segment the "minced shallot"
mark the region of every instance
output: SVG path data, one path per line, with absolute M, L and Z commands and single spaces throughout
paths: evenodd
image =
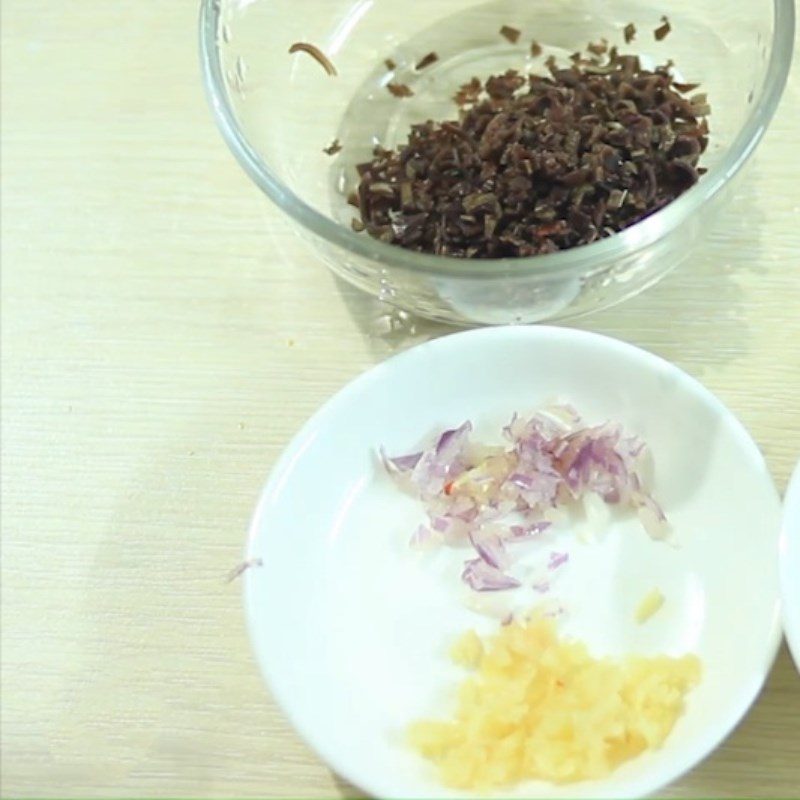
M 515 414 L 502 431 L 505 446 L 490 446 L 472 441 L 473 426 L 470 421 L 440 434 L 431 446 L 412 454 L 390 457 L 381 449 L 381 459 L 388 473 L 423 502 L 429 520 L 412 535 L 411 545 L 418 547 L 439 543 L 452 545 L 469 544 L 476 554 L 465 563 L 461 579 L 475 591 L 498 591 L 520 587 L 520 581 L 506 572 L 513 561 L 514 543 L 533 539 L 550 527 L 552 510 L 576 504 L 589 494 L 597 494 L 605 503 L 634 510 L 651 538 L 664 538 L 668 531 L 666 516 L 657 502 L 645 489 L 640 470 L 646 446 L 639 437 L 626 434 L 618 423 L 610 422 L 588 427 L 570 405 L 551 406 L 526 418 Z M 551 552 L 547 569 L 554 570 L 566 563 L 568 554 Z

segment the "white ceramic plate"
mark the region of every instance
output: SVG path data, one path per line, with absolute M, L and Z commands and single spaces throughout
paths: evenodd
M 439 784 L 434 768 L 406 747 L 403 734 L 410 721 L 447 713 L 461 674 L 446 658 L 449 644 L 466 629 L 495 630 L 498 622 L 467 608 L 459 576 L 465 552 L 449 549 L 423 558 L 408 548 L 408 538 L 424 515 L 418 504 L 398 491 L 374 457 L 379 444 L 394 454 L 409 452 L 427 437 L 471 418 L 480 438 L 498 429 L 515 412 L 530 412 L 553 400 L 571 401 L 590 423 L 613 419 L 646 439 L 654 455 L 654 490 L 674 526 L 674 546 L 651 541 L 633 519 L 616 519 L 592 543 L 584 544 L 570 531 L 562 531 L 548 544 L 570 552 L 571 560 L 553 594 L 567 610 L 559 623 L 564 634 L 582 638 L 596 654 L 697 652 L 704 664 L 704 678 L 663 748 L 626 764 L 606 780 L 559 786 L 531 781 L 501 794 L 519 797 L 635 797 L 657 790 L 697 763 L 720 743 L 753 703 L 774 660 L 780 638 L 778 558 L 780 501 L 761 455 L 742 425 L 699 383 L 665 361 L 623 343 L 579 331 L 547 327 L 506 327 L 458 333 L 417 347 L 379 365 L 352 382 L 319 410 L 290 444 L 273 471 L 252 521 L 246 556 L 264 561 L 245 575 L 245 605 L 254 651 L 271 691 L 301 735 L 342 776 L 376 797 L 460 797 Z M 667 597 L 664 608 L 643 627 L 633 621 L 637 602 L 655 586 Z
M 785 494 L 783 526 L 781 542 L 781 574 L 784 626 L 786 637 L 797 667 L 800 672 L 800 462 L 799 462 Z

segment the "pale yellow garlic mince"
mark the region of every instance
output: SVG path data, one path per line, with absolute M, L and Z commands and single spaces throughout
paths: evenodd
M 472 631 L 456 643 L 451 654 L 456 662 L 476 670 L 460 687 L 456 712 L 450 721 L 421 721 L 412 725 L 408 734 L 413 747 L 437 764 L 444 784 L 468 790 L 507 786 L 528 778 L 567 782 L 604 776 L 626 761 L 663 743 L 683 711 L 686 693 L 700 681 L 701 665 L 697 656 L 611 659 L 594 659 L 581 642 L 559 640 L 553 621 L 537 617 L 530 621 L 510 623 L 491 639 L 483 641 Z
M 665 600 L 664 596 L 659 589 L 654 588 L 644 597 L 637 608 L 635 618 L 640 625 L 647 621 L 661 609 Z

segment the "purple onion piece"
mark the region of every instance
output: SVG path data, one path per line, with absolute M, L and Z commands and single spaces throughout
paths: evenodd
M 499 537 L 494 535 L 483 539 L 475 536 L 471 531 L 469 537 L 471 542 L 481 559 L 493 568 L 501 570 L 508 566 L 508 558 L 502 542 Z
M 514 473 L 507 479 L 509 483 L 523 489 L 531 489 L 534 483 L 534 479 L 533 476 L 520 473 Z
M 635 498 L 635 502 L 638 506 L 637 513 L 640 520 L 648 535 L 655 540 L 662 540 L 668 537 L 670 529 L 665 513 L 659 504 L 650 496 L 644 493 L 639 493 Z
M 391 474 L 398 474 L 412 471 L 423 455 L 422 451 L 411 454 L 393 457 L 389 457 L 383 447 L 379 447 L 379 452 L 381 460 L 387 472 Z
M 472 425 L 470 421 L 467 421 L 456 429 L 448 430 L 442 433 L 435 447 L 435 453 L 437 457 L 442 458 L 449 455 L 453 451 L 457 451 L 472 430 Z
M 519 581 L 487 563 L 481 558 L 465 561 L 465 567 L 462 573 L 462 580 L 475 591 L 501 591 L 520 587 Z
M 510 535 L 506 540 L 511 542 L 527 540 L 533 538 L 549 528 L 553 524 L 549 521 L 540 521 L 535 523 L 527 525 L 514 525 L 510 526 L 509 531 Z

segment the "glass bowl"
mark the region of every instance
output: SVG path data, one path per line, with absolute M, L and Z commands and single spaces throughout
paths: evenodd
M 610 306 L 651 286 L 690 254 L 730 192 L 730 185 L 755 149 L 775 111 L 787 77 L 794 38 L 793 0 L 726 0 L 725 4 L 675 0 L 659 3 L 595 0 L 430 0 L 405 4 L 387 0 L 329 0 L 312 4 L 289 0 L 201 0 L 200 49 L 205 85 L 217 124 L 238 161 L 262 191 L 286 212 L 336 275 L 394 306 L 436 320 L 458 324 L 506 324 L 572 317 Z M 712 107 L 710 142 L 702 163 L 709 170 L 695 186 L 660 211 L 621 232 L 588 245 L 532 258 L 469 260 L 415 253 L 353 231 L 347 196 L 357 184 L 356 164 L 369 160 L 375 143 L 391 148 L 403 140 L 411 123 L 457 116 L 452 97 L 457 87 L 475 75 L 483 77 L 510 69 L 544 71 L 544 60 L 552 53 L 561 59 L 601 37 L 658 65 L 672 59 L 682 80 L 701 83 Z M 294 42 L 312 42 L 332 59 L 339 74 L 330 77 L 308 54 L 287 52 Z M 385 87 L 391 80 L 411 86 L 415 96 L 398 100 Z M 673 31 L 660 42 L 652 34 L 667 14 Z M 524 32 L 515 45 L 499 35 L 504 24 Z M 413 66 L 431 50 L 440 56 L 436 63 L 418 72 Z M 639 30 L 636 40 L 625 46 L 622 28 L 632 21 Z M 343 150 L 332 157 L 322 151 L 338 137 Z M 542 45 L 543 53 L 534 59 L 530 45 L 533 38 Z

